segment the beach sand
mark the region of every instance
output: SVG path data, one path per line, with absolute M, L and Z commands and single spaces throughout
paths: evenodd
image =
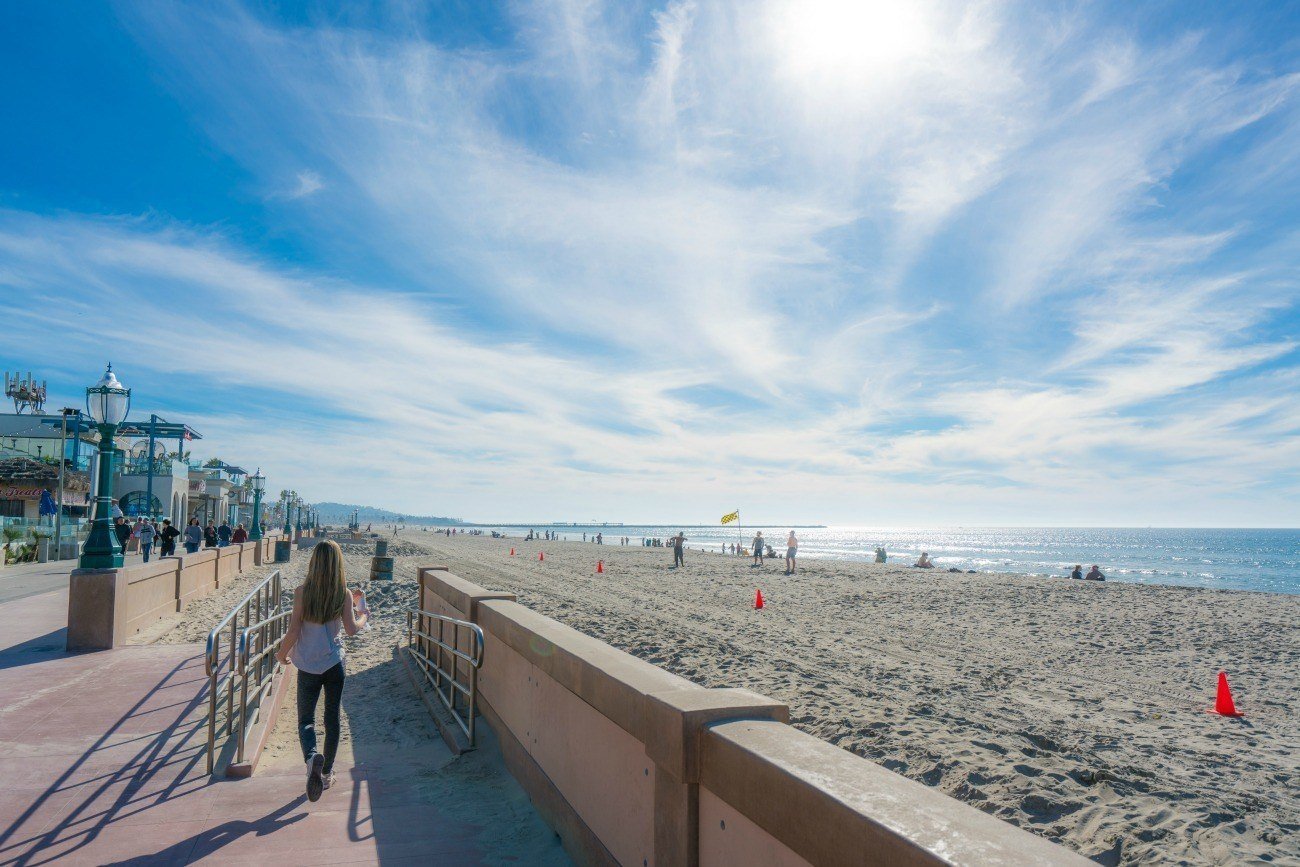
M 1104 863 L 1300 863 L 1300 596 L 1045 579 L 1010 575 L 933 573 L 899 566 L 806 559 L 795 576 L 785 577 L 781 559 L 753 569 L 748 559 L 688 551 L 685 569 L 670 569 L 671 550 L 454 536 L 409 530 L 398 550 L 392 587 L 368 586 L 378 628 L 349 641 L 350 673 L 391 662 L 391 648 L 405 628 L 403 608 L 414 601 L 416 567 L 439 564 L 484 587 L 518 593 L 520 602 L 704 686 L 742 686 L 788 702 L 795 726 Z M 346 716 L 353 727 L 390 726 L 393 738 L 427 736 L 427 722 L 399 689 L 374 682 L 366 696 L 351 692 Z M 149 637 L 153 640 L 194 640 L 228 603 L 212 596 Z M 1208 714 L 1219 669 L 1228 671 L 1243 720 Z M 364 577 L 367 546 L 349 546 L 349 574 Z M 292 730 L 281 725 L 275 749 L 292 756 Z M 407 708 L 395 720 L 384 704 L 393 700 Z M 751 607 L 758 587 L 768 603 L 762 612 Z M 300 575 L 307 559 L 301 556 L 286 573 Z M 596 560 L 604 559 L 606 574 L 595 574 Z

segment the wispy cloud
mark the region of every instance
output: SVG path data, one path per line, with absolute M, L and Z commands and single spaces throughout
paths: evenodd
M 408 509 L 516 516 L 710 517 L 715 501 L 749 498 L 771 517 L 872 521 L 1261 522 L 1297 494 L 1296 340 L 1295 231 L 1258 177 L 1295 178 L 1296 77 L 1276 61 L 1222 50 L 1195 32 L 1132 27 L 1094 10 L 1051 16 L 1035 5 L 667 2 L 646 7 L 578 1 L 510 7 L 490 39 L 451 39 L 406 15 L 305 27 L 242 7 L 125 7 L 121 16 L 142 46 L 170 70 L 173 93 L 218 146 L 272 195 L 268 220 L 283 216 L 296 254 L 289 262 L 249 246 L 240 231 L 173 218 L 0 215 L 0 284 L 24 293 L 0 303 L 13 335 L 33 342 L 80 334 L 98 357 L 88 313 L 105 297 L 169 326 L 114 332 L 146 377 L 253 463 L 273 461 L 306 478 L 315 463 L 322 497 L 362 496 Z M 237 401 L 236 415 L 207 408 L 193 391 Z M 270 436 L 251 420 L 271 419 L 290 436 Z

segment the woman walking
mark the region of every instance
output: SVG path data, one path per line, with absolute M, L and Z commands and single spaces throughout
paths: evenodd
M 348 592 L 341 549 L 335 541 L 324 541 L 313 549 L 303 584 L 295 590 L 293 608 L 288 629 L 277 655 L 282 663 L 292 662 L 298 668 L 297 689 L 298 731 L 307 774 L 306 790 L 309 800 L 315 801 L 334 783 L 333 766 L 339 743 L 341 698 L 345 679 L 343 632 L 352 636 L 367 624 L 368 618 L 364 594 L 359 590 Z M 317 752 L 315 713 L 321 690 L 325 693 L 324 723 L 325 727 L 324 753 Z
M 198 551 L 204 537 L 203 530 L 197 518 L 191 518 L 184 535 L 184 545 L 187 553 L 194 553 Z

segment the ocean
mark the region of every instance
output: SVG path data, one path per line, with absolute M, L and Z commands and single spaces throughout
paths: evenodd
M 1110 581 L 1300 594 L 1300 529 L 984 528 L 817 527 L 797 530 L 801 557 L 872 561 L 877 545 L 886 548 L 891 563 L 912 563 L 923 552 L 928 552 L 939 567 L 1064 577 L 1076 563 L 1087 569 L 1097 563 Z M 618 537 L 629 536 L 638 545 L 642 537 L 664 537 L 680 529 L 687 534 L 689 549 L 716 550 L 741 538 L 747 547 L 756 529 L 762 529 L 773 548 L 782 556 L 789 525 L 745 527 L 740 535 L 734 526 L 679 526 L 533 525 L 537 531 L 554 530 L 567 539 L 580 540 L 583 534 L 603 533 L 607 544 L 617 544 Z M 474 526 L 518 536 L 526 535 L 527 527 L 482 524 Z

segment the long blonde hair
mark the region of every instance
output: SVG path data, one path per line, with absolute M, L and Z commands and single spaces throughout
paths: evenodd
M 340 616 L 349 596 L 346 584 L 342 553 L 338 544 L 330 539 L 317 544 L 312 552 L 303 586 L 303 618 L 308 622 L 325 624 Z

